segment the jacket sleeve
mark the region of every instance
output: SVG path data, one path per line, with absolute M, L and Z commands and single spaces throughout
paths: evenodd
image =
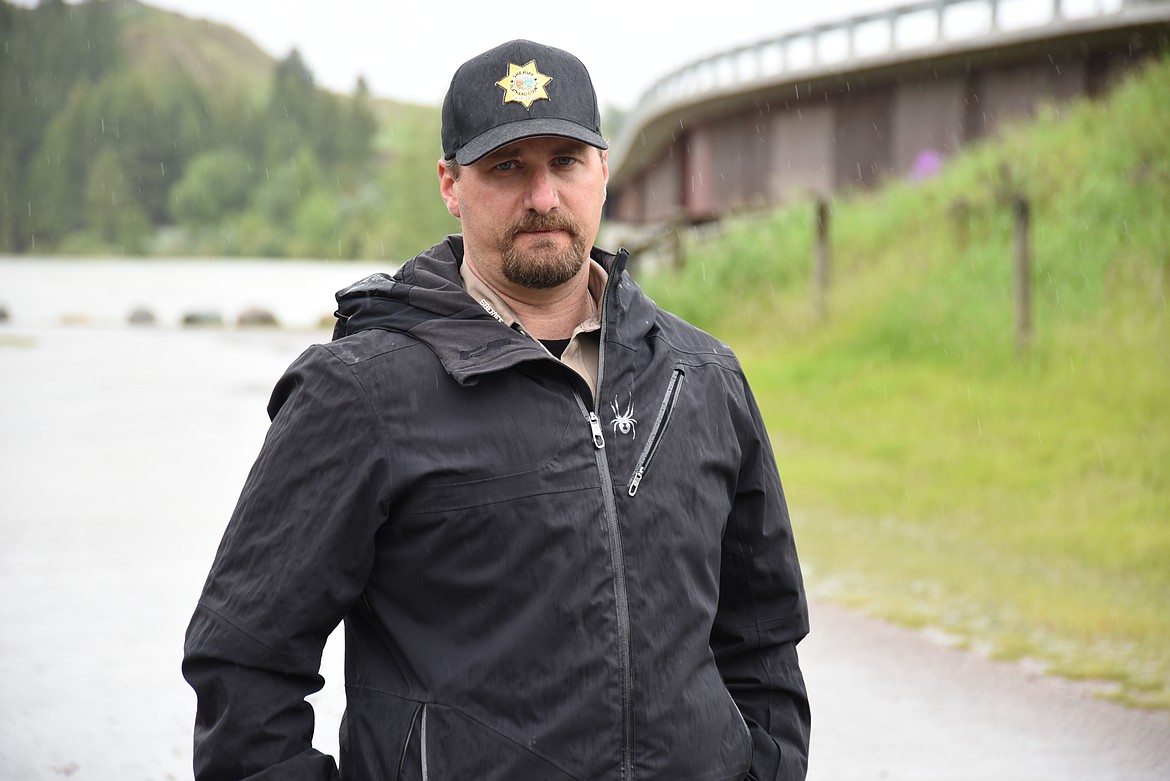
M 347 366 L 322 347 L 312 347 L 294 362 L 275 388 L 269 407 L 272 422 L 260 453 L 249 474 L 214 561 L 186 635 L 183 674 L 197 694 L 193 765 L 197 781 L 249 779 L 314 781 L 339 778 L 335 761 L 312 749 L 313 712 L 304 697 L 321 688 L 320 659 L 327 638 L 362 591 L 373 563 L 373 537 L 388 512 L 381 493 L 388 482 L 386 453 L 369 402 Z
M 723 539 L 719 605 L 712 632 L 711 645 L 724 682 L 743 715 L 753 741 L 754 752 L 750 778 L 766 781 L 796 781 L 806 776 L 811 714 L 795 646 L 809 631 L 807 603 L 786 502 L 771 447 L 757 406 L 744 380 L 745 401 L 739 426 L 742 455 L 736 497 Z

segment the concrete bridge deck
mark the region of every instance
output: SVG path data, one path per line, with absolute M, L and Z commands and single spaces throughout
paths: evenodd
M 653 224 L 682 219 L 694 222 L 716 218 L 727 211 L 782 203 L 805 195 L 825 195 L 850 187 L 867 187 L 888 177 L 912 174 L 926 154 L 942 161 L 966 143 L 995 132 L 1004 122 L 1031 115 L 1040 104 L 1100 92 L 1138 61 L 1164 47 L 1170 35 L 1170 2 L 1156 0 L 928 0 L 772 38 L 703 59 L 665 76 L 648 90 L 611 146 L 609 219 L 616 223 Z

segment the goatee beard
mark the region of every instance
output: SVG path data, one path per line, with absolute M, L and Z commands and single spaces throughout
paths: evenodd
M 554 211 L 547 215 L 531 214 L 511 225 L 499 241 L 498 248 L 501 254 L 503 275 L 512 283 L 530 289 L 549 289 L 568 282 L 579 272 L 586 259 L 588 252 L 580 227 L 571 217 Z M 522 232 L 542 231 L 561 230 L 570 236 L 569 246 L 562 250 L 557 250 L 557 242 L 551 239 L 537 240 L 527 251 L 522 251 L 515 245 L 515 237 Z

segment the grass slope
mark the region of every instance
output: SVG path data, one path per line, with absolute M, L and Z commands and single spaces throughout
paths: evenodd
M 999 657 L 1040 659 L 1061 675 L 1105 681 L 1108 694 L 1131 704 L 1170 708 L 1170 313 L 1170 59 L 1162 59 L 1116 88 L 1106 99 L 1047 108 L 1037 119 L 955 157 L 934 180 L 838 199 L 831 215 L 833 279 L 828 320 L 817 318 L 810 290 L 812 210 L 808 205 L 742 221 L 689 247 L 686 269 L 645 280 L 657 301 L 728 339 L 740 353 L 772 431 L 812 592 L 909 624 L 934 626 Z M 1035 338 L 1029 350 L 1015 347 L 1010 196 L 1018 192 L 1031 201 Z
M 123 2 L 119 8 L 124 26 L 123 40 L 131 65 L 137 73 L 142 74 L 144 83 L 165 81 L 162 76 L 182 73 L 192 78 L 202 89 L 214 92 L 229 91 L 245 98 L 254 105 L 261 105 L 270 90 L 276 63 L 274 59 L 248 38 L 232 28 L 205 20 L 198 20 L 135 2 Z

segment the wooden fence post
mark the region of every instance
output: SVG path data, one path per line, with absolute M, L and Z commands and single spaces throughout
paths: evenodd
M 1015 220 L 1015 289 L 1016 335 L 1017 347 L 1021 350 L 1026 350 L 1031 346 L 1033 333 L 1031 282 L 1030 211 L 1030 206 L 1027 198 L 1017 195 L 1013 201 L 1013 209 Z
M 828 320 L 828 297 L 830 280 L 829 223 L 829 209 L 825 200 L 819 198 L 816 204 L 816 230 L 815 235 L 813 280 L 814 284 L 814 302 L 818 319 L 822 322 Z
M 675 270 L 680 270 L 686 265 L 686 253 L 685 238 L 683 232 L 685 223 L 682 219 L 674 221 L 670 229 L 671 233 L 671 242 L 670 247 L 671 261 Z

